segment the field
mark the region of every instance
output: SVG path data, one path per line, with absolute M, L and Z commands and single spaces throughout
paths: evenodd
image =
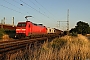
M 43 46 L 44 52 L 40 54 L 40 59 L 38 60 L 43 60 L 41 59 L 46 60 L 85 60 L 89 59 L 90 60 L 90 42 L 85 36 L 79 35 L 77 36 L 79 37 L 65 36 L 64 37 L 57 39 L 59 38 L 54 39 L 53 41 L 49 43 L 45 43 Z
M 28 58 L 24 57 L 27 56 L 27 53 L 26 55 L 24 51 L 24 54 L 21 54 L 21 51 L 20 54 L 22 55 L 15 55 L 15 54 L 11 55 L 11 60 L 12 60 L 13 55 L 14 55 L 14 58 L 13 59 L 16 60 L 18 59 L 16 59 L 18 56 L 19 60 L 25 60 L 23 59 L 28 60 L 90 60 L 90 42 L 87 37 L 80 35 L 76 36 L 66 36 L 59 38 L 55 38 L 53 41 L 49 42 L 48 41 L 43 44 L 40 48 L 35 47 L 34 50 L 31 50 L 28 52 Z

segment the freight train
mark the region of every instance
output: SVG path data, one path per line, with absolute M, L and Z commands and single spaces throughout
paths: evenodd
M 18 38 L 24 37 L 37 36 L 44 36 L 52 34 L 60 34 L 58 35 L 62 34 L 63 31 L 62 31 L 58 29 L 52 28 L 48 28 L 42 24 L 37 24 L 30 21 L 25 21 L 27 22 L 18 22 L 16 29 L 16 33 L 15 37 L 20 37 Z

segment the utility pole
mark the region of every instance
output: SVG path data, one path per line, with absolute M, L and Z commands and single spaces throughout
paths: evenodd
M 67 33 L 69 36 L 69 10 L 68 8 L 67 15 Z
M 5 25 L 5 16 L 4 18 L 4 21 L 3 21 Z
M 56 21 L 59 22 L 58 26 L 60 29 L 60 22 L 68 22 L 66 21 Z
M 56 21 L 59 22 L 59 25 L 58 25 L 60 29 L 60 22 L 67 22 L 67 35 L 69 35 L 69 10 L 68 8 L 67 15 L 67 21 Z
M 1 27 L 3 30 L 3 20 L 1 20 Z
M 14 27 L 14 16 L 12 19 L 12 23 L 13 23 L 12 27 Z
M 59 23 L 57 27 L 61 28 L 60 27 L 60 21 L 56 21 Z

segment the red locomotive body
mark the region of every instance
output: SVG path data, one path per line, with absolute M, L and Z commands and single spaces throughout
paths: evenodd
M 47 32 L 47 28 L 44 26 L 40 24 L 36 24 L 29 21 L 25 21 L 27 22 L 19 22 L 16 28 L 16 35 L 23 36 L 29 36 L 33 34 L 46 34 Z

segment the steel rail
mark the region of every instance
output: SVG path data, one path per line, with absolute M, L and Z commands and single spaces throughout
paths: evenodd
M 24 47 L 28 44 L 32 43 L 36 41 L 45 40 L 47 40 L 47 37 L 42 37 L 44 38 L 38 38 L 26 40 L 19 40 L 7 41 L 3 42 L 5 41 L 1 42 L 0 43 L 0 54 L 5 53 L 3 52 L 7 52 L 13 50 L 18 49 L 22 47 Z

